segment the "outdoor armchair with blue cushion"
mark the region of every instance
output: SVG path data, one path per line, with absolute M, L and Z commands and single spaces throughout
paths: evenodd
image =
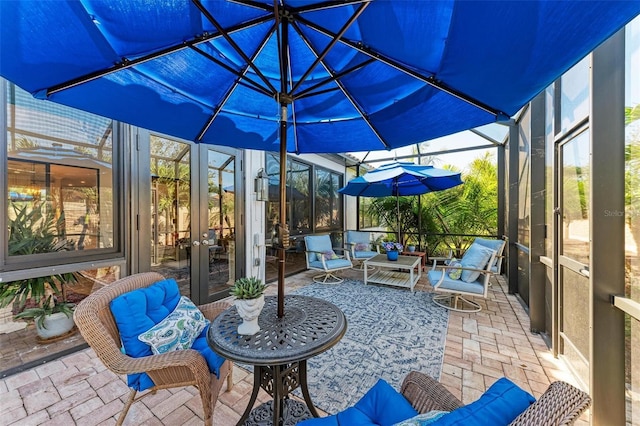
M 348 230 L 345 235 L 345 247 L 350 253 L 352 261 L 361 269 L 364 267 L 364 261 L 374 257 L 380 253 L 379 246 L 374 244 L 371 240 L 370 232 Z M 375 268 L 369 267 L 369 271 Z
M 465 405 L 442 385 L 427 375 L 413 370 L 405 377 L 399 393 L 382 379 L 353 406 L 339 413 L 325 417 L 312 419 L 298 423 L 299 426 L 314 426 L 363 425 L 404 426 L 423 425 L 442 426 L 451 425 L 466 426 L 547 426 L 572 425 L 590 405 L 591 400 L 588 394 L 565 382 L 559 381 L 553 382 L 537 400 L 531 395 L 506 378 L 499 379 L 473 403 Z
M 343 282 L 343 279 L 333 274 L 338 271 L 351 268 L 353 266 L 350 257 L 349 252 L 343 249 L 333 247 L 329 235 L 321 235 L 317 236 L 304 236 L 306 249 L 305 254 L 307 269 L 322 271 L 323 273 L 313 277 L 314 282 L 322 283 L 335 284 Z M 337 255 L 336 250 L 343 252 L 343 255 Z
M 473 243 L 459 262 L 452 262 L 448 265 L 434 265 L 427 275 L 430 283 L 437 294 L 433 297 L 433 302 L 448 309 L 464 312 L 476 312 L 482 309 L 478 303 L 464 296 L 478 296 L 483 298 L 487 297 L 489 282 L 492 273 L 491 268 L 494 264 L 496 252 L 480 244 Z
M 491 272 L 495 274 L 500 275 L 504 256 L 503 252 L 506 245 L 506 241 L 502 239 L 494 239 L 482 238 L 478 237 L 472 242 L 477 243 L 490 249 L 496 251 L 496 255 L 492 265 L 491 266 Z M 451 261 L 453 253 L 450 250 L 448 257 L 434 259 L 434 264 L 438 261 Z
M 205 425 L 210 426 L 218 395 L 225 378 L 227 379 L 227 391 L 232 389 L 232 364 L 211 350 L 206 340 L 208 323 L 231 305 L 227 302 L 215 302 L 195 307 L 191 301 L 180 295 L 176 281 L 152 272 L 130 275 L 106 286 L 85 298 L 75 309 L 74 319 L 83 337 L 107 368 L 117 374 L 126 374 L 131 393 L 118 419 L 118 426 L 122 423 L 132 403 L 149 394 L 161 389 L 193 385 L 199 390 L 203 406 Z M 147 390 L 151 391 L 136 398 L 136 392 Z

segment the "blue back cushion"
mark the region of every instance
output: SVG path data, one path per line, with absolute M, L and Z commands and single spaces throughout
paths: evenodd
M 307 251 L 314 253 L 308 253 L 309 261 L 312 262 L 317 260 L 317 253 L 322 253 L 333 250 L 331 241 L 329 235 L 322 235 L 318 236 L 305 236 L 305 243 Z
M 383 425 L 381 426 L 391 425 L 419 414 L 405 398 L 383 379 L 379 379 L 377 383 L 353 406 L 368 416 L 374 424 Z
M 176 308 L 181 296 L 176 281 L 172 279 L 166 279 L 153 284 L 148 287 L 135 290 L 121 295 L 110 302 L 110 307 L 120 334 L 124 351 L 127 355 L 135 358 L 152 355 L 151 347 L 137 339 L 139 335 L 148 330 L 168 316 Z M 225 360 L 211 350 L 206 341 L 207 326 L 193 344 L 191 349 L 196 349 L 204 356 L 211 370 L 219 376 L 219 368 Z M 145 373 L 128 375 L 128 385 L 132 388 L 141 391 L 154 386 L 153 380 Z
M 405 398 L 383 379 L 379 379 L 377 383 L 353 406 L 335 415 L 307 420 L 298 423 L 299 426 L 336 426 L 340 425 L 357 426 L 391 426 L 397 423 L 410 418 L 416 416 L 418 413 Z
M 457 409 L 445 415 L 432 425 L 443 426 L 457 425 L 462 426 L 493 426 L 508 425 L 521 413 L 529 407 L 535 401 L 534 397 L 506 378 L 501 378 L 492 385 L 477 401 Z
M 465 253 L 460 261 L 463 267 L 477 269 L 485 269 L 494 251 L 477 243 L 473 243 Z M 480 272 L 466 270 L 462 272 L 461 277 L 462 281 L 469 282 L 475 281 L 480 276 Z
M 494 239 L 486 239 L 477 237 L 474 241 L 479 244 L 489 248 L 492 250 L 496 251 L 496 257 L 493 262 L 492 267 L 496 266 L 501 259 L 497 256 L 501 256 L 504 247 L 505 241 L 500 239 L 492 240 Z
M 354 231 L 347 231 L 345 238 L 346 242 L 352 244 L 367 244 L 367 247 L 370 243 L 370 232 Z

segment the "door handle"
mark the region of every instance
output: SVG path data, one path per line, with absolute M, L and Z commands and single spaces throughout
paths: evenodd
M 201 244 L 206 246 L 210 244 L 209 243 L 208 239 L 203 239 L 201 243 Z
M 588 267 L 584 267 L 580 269 L 579 268 L 579 273 L 584 276 L 588 278 L 590 275 L 589 267 L 587 266 Z
M 192 243 L 192 245 L 197 247 L 198 246 L 200 245 L 200 241 L 196 240 L 195 239 Z

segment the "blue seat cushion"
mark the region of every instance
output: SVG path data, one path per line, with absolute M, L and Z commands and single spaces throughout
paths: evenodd
M 333 270 L 349 268 L 353 265 L 351 262 L 343 258 L 339 258 L 337 259 L 325 260 L 327 270 Z M 309 263 L 309 267 L 317 269 L 325 270 L 322 261 L 316 260 L 318 261 L 313 261 Z
M 371 258 L 377 255 L 378 253 L 374 251 L 356 251 L 354 252 L 354 256 L 356 259 L 360 259 L 362 258 L 366 259 Z
M 418 414 L 417 412 L 405 398 L 383 379 L 379 379 L 377 383 L 353 406 L 337 414 L 328 417 L 306 420 L 297 424 L 300 426 L 331 426 L 338 425 L 361 426 L 377 425 L 382 426 L 391 426 L 401 421 L 411 418 Z
M 110 303 L 110 309 L 113 315 L 120 334 L 125 354 L 135 358 L 149 356 L 153 354 L 150 346 L 140 341 L 137 337 L 163 320 L 176 308 L 181 296 L 176 281 L 172 279 L 166 279 L 153 284 L 145 288 L 137 289 L 114 298 Z M 199 351 L 207 361 L 210 370 L 219 376 L 219 368 L 225 360 L 210 349 L 206 341 L 207 325 L 194 342 L 191 348 Z M 141 391 L 153 387 L 154 383 L 146 373 L 128 374 L 128 384 L 131 388 Z
M 459 279 L 452 279 L 446 274 L 441 284 L 436 288 L 441 289 L 445 289 L 454 292 L 459 292 L 483 295 L 484 291 L 484 286 L 480 277 L 475 282 L 465 282 Z M 439 282 L 444 272 L 441 270 L 430 270 L 427 274 L 429 280 L 432 285 L 434 285 Z
M 472 403 L 459 408 L 445 415 L 433 424 L 439 426 L 449 426 L 453 425 L 466 426 L 505 426 L 512 422 L 515 418 L 530 406 L 535 401 L 534 397 L 506 378 L 501 378 L 492 385 L 479 399 Z

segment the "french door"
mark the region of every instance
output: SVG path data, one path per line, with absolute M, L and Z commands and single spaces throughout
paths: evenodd
M 591 315 L 589 301 L 590 225 L 589 209 L 590 191 L 589 185 L 590 177 L 590 152 L 589 131 L 585 130 L 559 146 L 559 206 L 561 230 L 558 237 L 559 269 L 560 353 L 565 359 L 585 386 L 589 387 L 589 353 L 590 331 L 589 327 Z
M 149 220 L 151 241 L 150 260 L 150 269 L 167 277 L 176 278 L 182 294 L 189 296 L 195 303 L 204 303 L 228 296 L 228 289 L 241 273 L 243 253 L 236 244 L 236 238 L 243 235 L 241 210 L 237 208 L 236 200 L 241 197 L 239 155 L 237 150 L 204 144 L 200 145 L 150 134 L 150 174 L 151 178 Z

